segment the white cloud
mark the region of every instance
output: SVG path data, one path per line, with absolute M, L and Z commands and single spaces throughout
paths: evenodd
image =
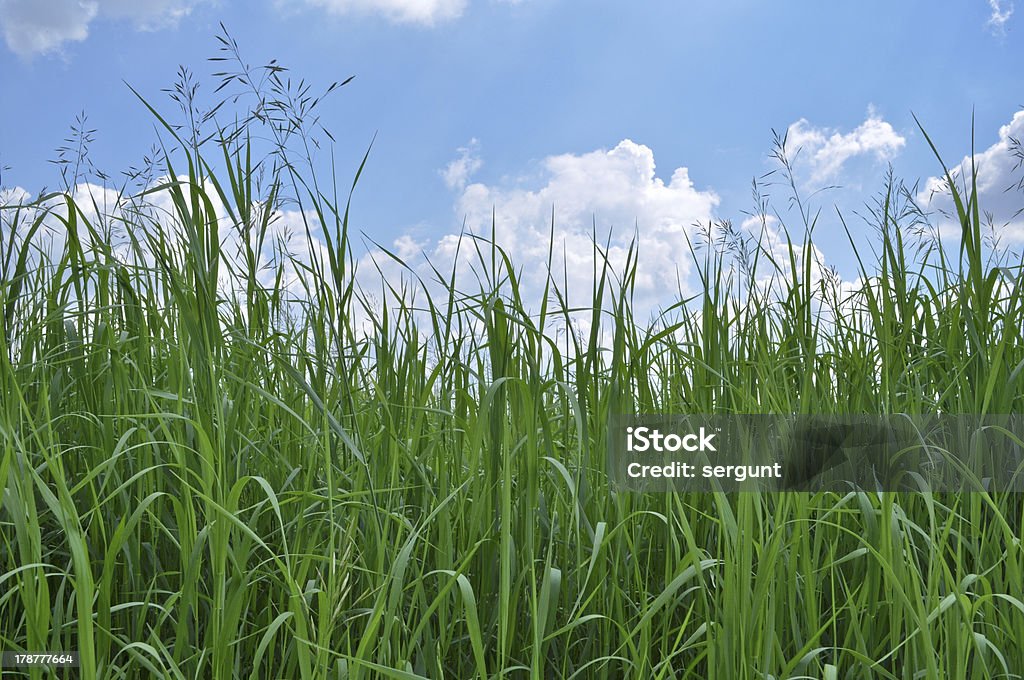
M 988 2 L 991 12 L 987 25 L 994 33 L 1001 34 L 1005 33 L 1005 25 L 1013 14 L 1014 8 L 1012 2 L 1008 3 L 1004 6 L 1003 0 L 988 0 Z
M 552 279 L 568 296 L 569 305 L 588 306 L 592 299 L 596 253 L 593 240 L 605 251 L 615 274 L 622 275 L 631 241 L 635 238 L 639 256 L 635 287 L 635 308 L 641 315 L 661 305 L 678 300 L 680 292 L 686 292 L 692 254 L 687 240 L 695 222 L 709 222 L 720 199 L 713 191 L 696 189 L 685 166 L 674 170 L 667 182 L 657 175 L 653 150 L 627 139 L 609 150 L 549 156 L 542 161 L 540 175 L 521 185 L 472 183 L 464 187 L 455 202 L 456 220 L 464 222 L 467 234 L 490 238 L 493 216 L 496 240 L 509 256 L 521 280 L 525 304 L 536 311 L 548 276 L 549 247 L 553 237 Z M 420 248 L 442 274 L 456 267 L 460 291 L 472 292 L 477 284 L 472 272 L 477 254 L 472 240 L 451 232 L 434 241 L 418 244 L 407 238 L 395 243 L 396 249 L 423 279 L 432 279 L 428 265 L 415 263 Z M 397 272 L 380 251 L 371 254 L 390 281 Z M 365 261 L 361 266 L 364 272 L 374 267 Z
M 207 183 L 203 188 L 213 207 L 213 216 L 218 226 L 221 251 L 220 288 L 224 295 L 246 289 L 243 280 L 246 270 L 245 246 L 247 239 L 256 256 L 257 280 L 262 285 L 275 286 L 277 264 L 284 264 L 281 286 L 296 298 L 306 298 L 308 280 L 304 280 L 306 267 L 328 268 L 329 258 L 322 237 L 322 226 L 315 211 L 276 210 L 271 214 L 262 244 L 258 243 L 253 233 L 243 234 L 232 225 L 226 208 L 212 185 Z M 156 262 L 147 237 L 153 233 L 152 226 L 159 224 L 161 236 L 166 239 L 172 252 L 181 253 L 185 248 L 186 233 L 170 192 L 165 189 L 149 192 L 142 198 L 125 195 L 111 188 L 89 182 L 76 184 L 71 194 L 78 213 L 77 238 L 88 249 L 94 244 L 86 220 L 120 261 L 154 266 Z M 40 206 L 23 208 L 16 225 L 14 209 L 5 209 L 0 215 L 0 266 L 4 259 L 3 248 L 14 229 L 14 241 L 17 246 L 37 217 L 42 216 L 41 225 L 33 240 L 35 257 L 41 254 L 51 263 L 60 257 L 67 242 L 67 228 L 61 220 L 69 214 L 63 197 L 54 197 Z M 0 206 L 28 205 L 38 199 L 22 188 L 0 189 Z M 140 251 L 135 250 L 125 229 L 130 229 L 139 242 Z M 168 176 L 155 179 L 151 186 L 158 187 L 169 183 Z M 265 208 L 264 204 L 253 203 L 254 214 L 259 216 Z M 183 188 L 187 192 L 188 176 L 178 176 Z
M 443 21 L 458 18 L 465 9 L 468 0 L 305 0 L 306 4 L 338 15 L 357 14 L 380 14 L 397 23 L 416 23 L 430 26 Z
M 807 120 L 802 118 L 789 126 L 787 137 L 787 150 L 792 154 L 799 150 L 795 164 L 809 166 L 811 182 L 823 182 L 835 179 L 842 170 L 845 163 L 854 157 L 873 154 L 877 160 L 884 161 L 893 157 L 906 143 L 905 138 L 897 133 L 891 125 L 880 117 L 873 108 L 869 108 L 866 120 L 852 131 L 845 134 L 833 129 L 813 127 Z
M 157 30 L 176 25 L 182 18 L 186 17 L 201 0 L 146 0 L 142 3 L 138 0 L 100 0 L 101 11 L 104 16 L 114 19 L 126 19 L 132 21 L 139 30 Z
M 25 189 L 18 186 L 8 188 L 0 188 L 0 206 L 17 206 L 31 201 L 31 194 Z
M 1019 142 L 1024 141 L 1024 110 L 1016 112 L 1009 123 L 1000 127 L 997 141 L 985 150 L 974 155 L 980 210 L 991 215 L 993 226 L 997 228 L 997 235 L 1013 242 L 1024 242 L 1024 185 L 1022 159 L 1014 153 L 1015 146 L 1020 151 Z M 945 186 L 945 178 L 932 176 L 924 183 L 924 187 L 917 197 L 918 203 L 925 208 L 942 214 L 939 226 L 942 233 L 958 234 L 959 228 L 947 217 L 954 214 L 953 201 Z M 970 185 L 971 156 L 965 156 L 959 164 L 950 169 L 958 188 Z
M 38 53 L 47 53 L 60 48 L 66 41 L 83 41 L 88 36 L 88 26 L 98 13 L 98 3 L 73 0 L 52 0 L 48 1 L 22 0 L 0 0 L 0 18 L 6 43 L 11 50 L 23 57 Z
M 0 0 L 0 22 L 8 48 L 23 57 L 59 51 L 67 42 L 80 42 L 88 37 L 90 25 L 97 19 L 128 20 L 139 30 L 155 30 L 175 25 L 179 20 L 190 13 L 194 6 L 206 0 Z
M 464 189 L 470 177 L 478 171 L 482 165 L 482 161 L 479 155 L 479 141 L 473 137 L 466 146 L 457 148 L 458 157 L 450 162 L 441 173 L 446 185 L 451 189 Z

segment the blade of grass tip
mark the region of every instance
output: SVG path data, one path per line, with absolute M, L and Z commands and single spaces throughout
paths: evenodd
M 46 213 L 42 213 L 35 218 L 30 227 L 23 237 L 21 246 L 17 249 L 18 255 L 15 266 L 7 279 L 2 282 L 7 291 L 0 287 L 0 291 L 5 292 L 4 301 L 4 329 L 5 347 L 10 345 L 10 332 L 14 319 L 15 306 L 21 294 L 24 282 L 28 274 L 28 259 L 33 239 L 43 223 Z M 12 228 L 10 235 L 10 246 L 9 253 L 14 252 L 13 241 L 16 229 Z M 5 264 L 4 273 L 9 272 Z
M 915 123 L 927 142 L 933 154 L 941 166 L 955 206 L 957 217 L 962 229 L 961 254 L 963 254 L 973 235 L 969 228 L 968 211 L 964 204 L 951 174 L 943 160 L 940 153 L 918 118 L 912 113 Z

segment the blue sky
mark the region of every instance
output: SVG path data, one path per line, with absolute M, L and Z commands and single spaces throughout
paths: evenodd
M 84 109 L 96 134 L 91 158 L 111 175 L 137 162 L 155 140 L 153 122 L 123 83 L 129 83 L 164 111 L 174 111 L 161 89 L 172 85 L 179 63 L 191 68 L 211 93 L 218 22 L 223 22 L 254 65 L 274 58 L 319 88 L 354 74 L 355 79 L 323 104 L 322 118 L 337 140 L 338 169 L 350 175 L 375 133 L 377 138 L 355 200 L 355 227 L 380 243 L 438 253 L 466 219 L 472 229 L 498 211 L 499 225 L 526 268 L 539 256 L 534 242 L 553 206 L 569 248 L 582 247 L 591 224 L 641 234 L 653 266 L 668 267 L 680 256 L 676 237 L 696 220 L 727 217 L 740 224 L 751 209 L 750 179 L 771 170 L 772 130 L 785 131 L 803 148 L 797 170 L 802 191 L 835 184 L 843 188 L 814 196 L 825 216 L 817 236 L 824 257 L 848 276 L 856 274 L 831 204 L 851 214 L 880 189 L 887 163 L 903 178 L 925 182 L 940 169 L 912 120 L 916 113 L 951 165 L 970 152 L 971 115 L 975 119 L 976 151 L 988 160 L 991 203 L 1011 240 L 1024 240 L 1024 231 L 1011 212 L 1022 200 L 1002 193 L 1003 186 L 1019 179 L 1007 151 L 1009 138 L 1024 133 L 1024 54 L 1018 17 L 1009 1 L 827 3 L 804 1 L 623 2 L 552 0 L 109 0 L 0 0 L 0 87 L 0 165 L 8 166 L 2 184 L 31 192 L 57 183 L 51 160 L 77 114 Z M 785 213 L 785 194 L 775 186 L 775 208 Z M 666 284 L 654 277 L 651 290 Z

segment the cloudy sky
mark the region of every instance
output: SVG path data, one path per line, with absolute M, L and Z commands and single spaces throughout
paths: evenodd
M 724 218 L 741 225 L 753 209 L 750 180 L 771 170 L 772 131 L 788 132 L 799 187 L 823 213 L 816 239 L 826 259 L 850 276 L 854 265 L 833 205 L 841 207 L 852 228 L 868 230 L 855 216 L 879 189 L 888 166 L 927 193 L 940 169 L 913 120 L 915 113 L 951 166 L 969 155 L 973 114 L 982 189 L 1009 239 L 1024 243 L 1024 229 L 1012 215 L 1023 195 L 1002 190 L 1021 179 L 1009 147 L 1024 134 L 1024 47 L 1021 20 L 1008 0 L 969 0 L 953 3 L 867 1 L 856 3 L 652 0 L 644 3 L 569 0 L 105 0 L 0 0 L 0 81 L 4 105 L 0 107 L 0 183 L 32 193 L 58 180 L 53 160 L 77 114 L 84 111 L 94 134 L 92 161 L 111 175 L 140 161 L 155 139 L 153 120 L 127 88 L 128 83 L 164 111 L 175 110 L 161 89 L 173 85 L 179 65 L 189 66 L 212 96 L 219 22 L 223 22 L 254 65 L 275 59 L 320 88 L 353 75 L 355 79 L 321 105 L 323 120 L 336 139 L 337 167 L 349 176 L 377 135 L 354 205 L 355 226 L 370 239 L 406 254 L 422 250 L 439 257 L 448 251 L 464 222 L 473 230 L 496 216 L 500 235 L 527 269 L 543 261 L 552 209 L 569 259 L 582 252 L 576 273 L 589 269 L 589 233 L 614 228 L 619 247 L 636 231 L 649 272 L 638 288 L 656 292 L 676 280 L 675 262 L 687 256 L 682 235 L 697 221 Z M 780 217 L 787 219 L 787 192 L 778 186 L 768 188 Z

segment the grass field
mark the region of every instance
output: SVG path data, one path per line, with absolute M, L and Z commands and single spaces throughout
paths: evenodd
M 707 225 L 708 242 L 693 248 L 702 291 L 653 322 L 633 314 L 630 283 L 645 261 L 641 251 L 615 271 L 594 243 L 595 285 L 588 305 L 569 308 L 556 276 L 537 300 L 530 300 L 499 241 L 467 236 L 463 245 L 479 275 L 471 280 L 441 270 L 430 284 L 364 292 L 355 281 L 346 192 L 320 183 L 283 153 L 307 139 L 270 114 L 205 141 L 168 126 L 162 133 L 175 148 L 159 165 L 147 196 L 124 190 L 116 214 L 57 193 L 41 209 L 4 209 L 0 264 L 0 484 L 0 649 L 80 651 L 81 678 L 937 678 L 1018 678 L 1024 676 L 1024 502 L 1017 494 L 617 494 L 606 481 L 606 435 L 610 413 L 1020 413 L 1024 407 L 1020 257 L 986 247 L 983 211 L 969 182 L 956 193 L 961 243 L 949 247 L 918 233 L 908 191 L 883 180 L 873 249 L 860 250 L 861 278 L 845 285 L 814 267 L 812 214 L 801 207 L 788 248 L 771 249 L 725 225 Z M 286 193 L 311 221 L 303 238 L 322 240 L 321 257 L 280 256 L 271 261 L 274 213 Z M 271 129 L 275 149 L 258 169 L 247 125 Z M 48 224 L 57 226 L 53 248 L 38 247 Z

